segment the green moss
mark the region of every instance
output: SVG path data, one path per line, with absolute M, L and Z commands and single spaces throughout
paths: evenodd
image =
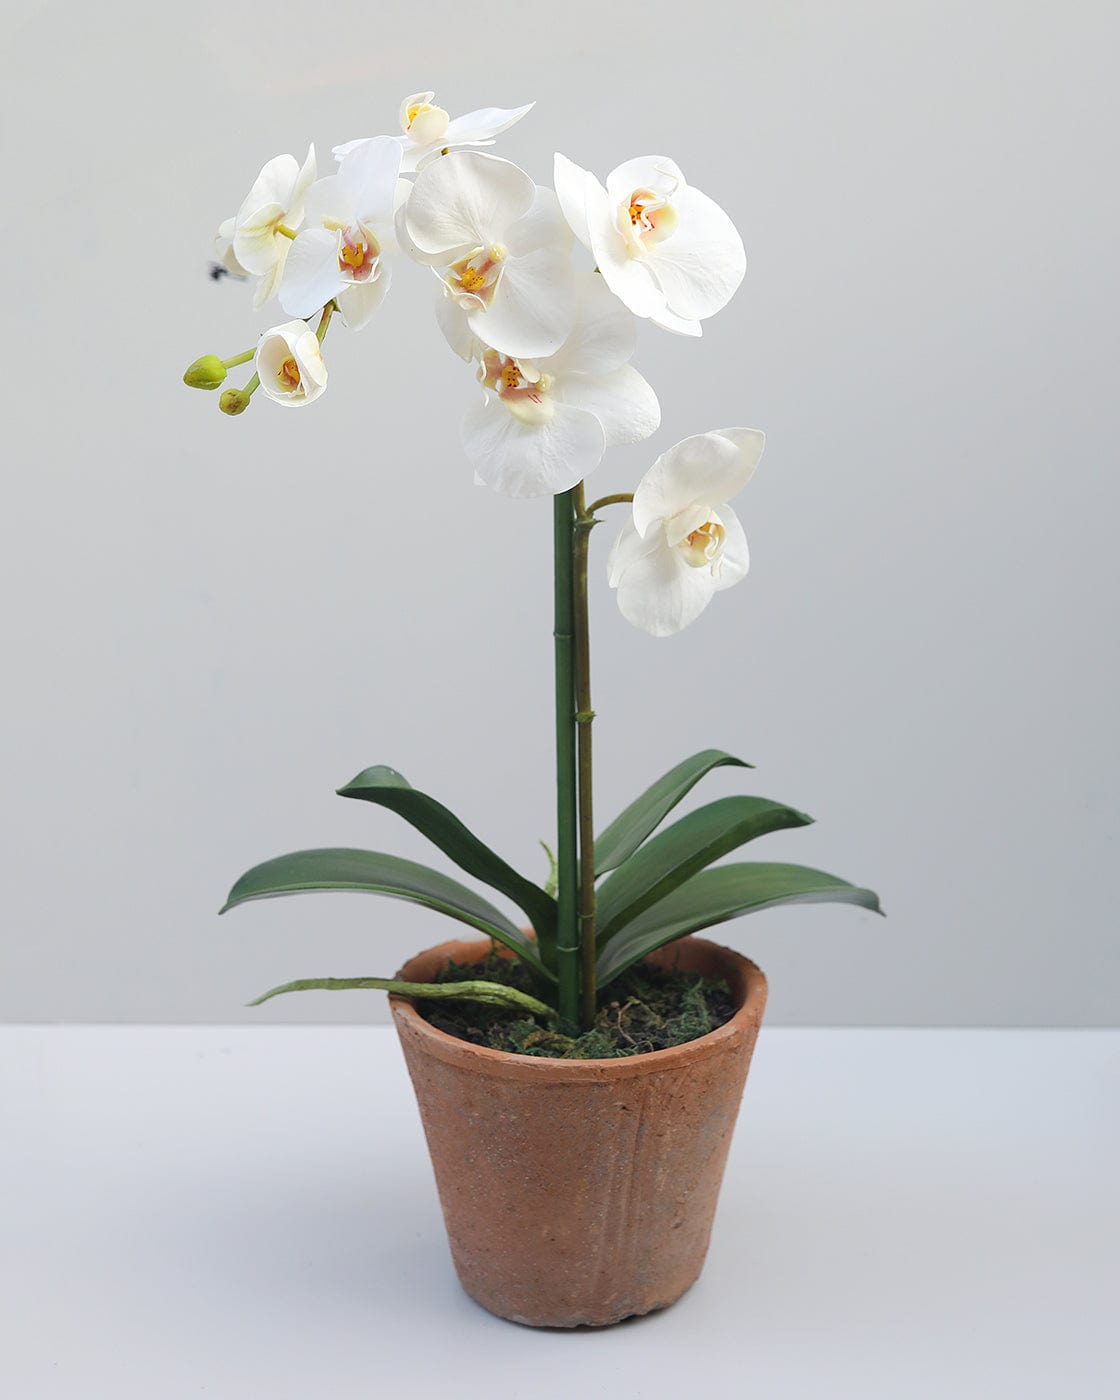
M 581 1059 L 618 1058 L 669 1048 L 703 1036 L 729 1020 L 736 1009 L 727 982 L 659 968 L 651 964 L 638 964 L 615 980 L 602 994 L 594 1027 L 577 1037 L 569 1037 L 515 1011 L 476 1003 L 416 1002 L 417 1010 L 435 1027 L 466 1041 L 499 1050 L 539 1057 Z M 484 962 L 467 965 L 450 964 L 437 980 L 444 982 L 486 978 L 539 995 L 540 991 L 525 965 L 492 952 Z

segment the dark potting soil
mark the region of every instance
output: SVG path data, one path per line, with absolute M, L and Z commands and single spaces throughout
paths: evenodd
M 593 1028 L 576 1037 L 567 1036 L 520 1011 L 466 1000 L 460 1002 L 416 1000 L 416 1009 L 434 1027 L 471 1043 L 499 1050 L 539 1057 L 582 1059 L 620 1058 L 663 1049 L 697 1039 L 729 1021 L 736 1010 L 727 982 L 638 963 L 604 989 Z M 525 964 L 492 952 L 484 962 L 465 965 L 451 963 L 436 980 L 446 982 L 484 979 L 504 983 L 539 997 L 540 991 Z

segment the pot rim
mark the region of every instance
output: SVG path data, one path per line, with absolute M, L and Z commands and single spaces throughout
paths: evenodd
M 425 1051 L 448 1063 L 475 1062 L 478 1067 L 527 1079 L 554 1078 L 589 1081 L 624 1078 L 671 1069 L 689 1062 L 726 1052 L 746 1035 L 756 1035 L 767 999 L 768 984 L 764 973 L 754 962 L 727 946 L 690 935 L 663 946 L 667 950 L 682 944 L 714 954 L 727 966 L 728 973 L 736 973 L 743 989 L 741 1001 L 732 1017 L 721 1026 L 696 1039 L 659 1050 L 626 1057 L 586 1059 L 523 1055 L 473 1044 L 436 1028 L 421 1015 L 411 998 L 394 992 L 388 999 L 398 1027 L 426 1041 Z M 414 959 L 439 954 L 449 961 L 452 949 L 477 947 L 482 955 L 492 946 L 490 939 L 472 940 L 450 940 L 416 954 Z

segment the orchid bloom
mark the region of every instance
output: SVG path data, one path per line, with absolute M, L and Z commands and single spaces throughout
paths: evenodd
M 550 355 L 560 348 L 572 327 L 575 312 L 574 273 L 569 255 L 573 237 L 552 191 L 536 187 L 529 176 L 514 164 L 482 152 L 460 151 L 441 158 L 421 171 L 397 220 L 401 241 L 415 260 L 435 267 L 447 294 L 465 311 L 470 330 L 480 341 L 506 355 L 531 358 Z
M 627 363 L 634 351 L 636 338 L 633 318 L 604 285 L 601 276 L 588 272 L 579 283 L 576 324 L 559 352 L 534 362 L 505 355 L 489 347 L 481 349 L 479 377 L 484 389 L 482 400 L 468 410 L 460 430 L 464 449 L 480 480 L 506 496 L 526 497 L 561 493 L 576 485 L 600 463 L 606 447 L 646 439 L 660 426 L 660 405 L 647 381 Z
M 336 174 L 315 182 L 307 195 L 305 213 L 307 226 L 297 235 L 288 253 L 280 288 L 280 302 L 286 312 L 297 317 L 309 317 L 335 297 L 346 324 L 355 331 L 365 325 L 383 300 L 390 284 L 390 270 L 384 254 L 396 251 L 394 221 L 396 210 L 408 196 L 409 186 L 399 179 L 400 146 L 390 138 L 380 137 L 363 144 L 344 160 Z
M 671 636 L 697 618 L 716 592 L 728 588 L 746 575 L 749 565 L 748 547 L 740 521 L 726 501 L 748 483 L 763 453 L 764 435 L 759 430 L 739 428 L 709 432 L 687 438 L 662 454 L 643 478 L 633 496 L 633 514 L 612 546 L 608 563 L 610 586 L 617 589 L 619 608 L 628 621 L 656 636 Z
M 636 314 L 678 334 L 701 335 L 700 322 L 725 307 L 745 274 L 745 254 L 741 238 L 726 213 L 703 193 L 687 184 L 678 165 L 662 156 L 639 157 L 623 163 L 608 175 L 605 188 L 593 175 L 558 153 L 555 158 L 555 187 L 565 215 L 576 236 L 590 249 L 609 287 Z
M 401 135 L 393 138 L 402 148 L 401 171 L 412 174 L 438 153 L 458 148 L 494 145 L 494 138 L 516 123 L 532 109 L 533 103 L 513 109 L 483 108 L 452 119 L 447 111 L 434 104 L 434 92 L 421 92 L 405 98 L 400 107 Z M 335 159 L 341 160 L 371 137 L 333 147 Z
M 305 321 L 296 319 L 266 331 L 259 342 L 255 358 L 255 367 L 262 391 L 271 399 L 285 406 L 297 407 L 308 404 L 321 395 L 326 387 L 327 371 L 322 356 L 318 337 Z
M 292 240 L 292 232 L 302 223 L 305 197 L 316 173 L 315 154 L 313 144 L 301 168 L 290 153 L 276 157 L 264 165 L 234 220 L 231 245 L 233 257 L 243 270 L 261 277 L 254 296 L 254 306 L 259 307 L 275 293 Z

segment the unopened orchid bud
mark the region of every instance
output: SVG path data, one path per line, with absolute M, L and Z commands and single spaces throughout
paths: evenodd
M 244 390 L 234 389 L 227 389 L 222 394 L 219 401 L 220 410 L 230 416 L 237 416 L 249 406 L 251 395 Z
M 190 387 L 207 390 L 217 389 L 224 381 L 227 373 L 225 363 L 217 356 L 212 354 L 201 357 L 191 364 L 183 376 L 184 383 Z

